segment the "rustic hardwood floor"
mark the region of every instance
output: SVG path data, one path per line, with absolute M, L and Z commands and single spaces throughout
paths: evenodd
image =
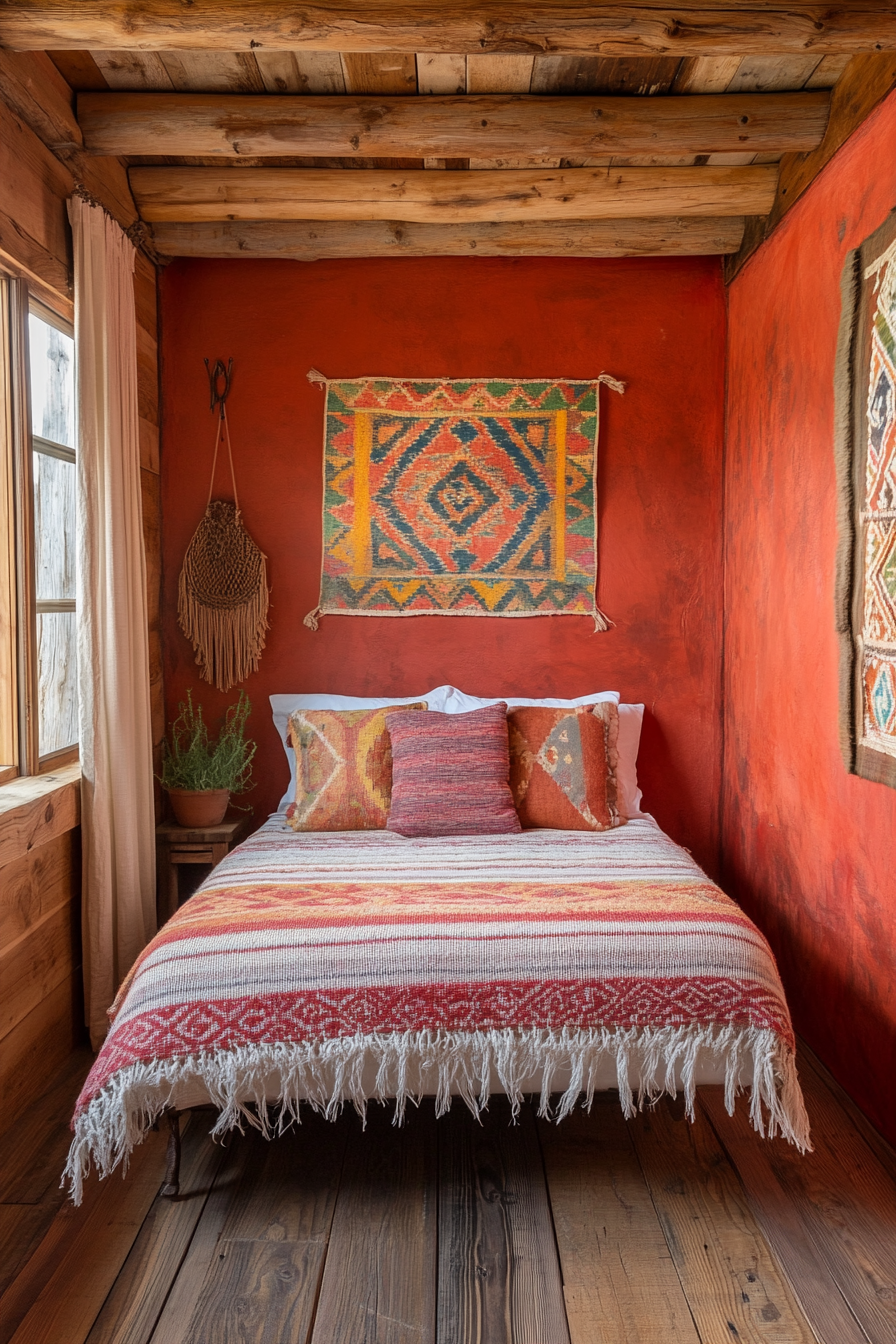
M 165 1138 L 156 1134 L 135 1154 L 127 1180 L 92 1181 L 81 1210 L 66 1205 L 57 1186 L 68 1140 L 67 1119 L 89 1056 L 83 1051 L 54 1081 L 36 1112 L 2 1139 L 3 1173 L 0 1179 L 0 1344 L 411 1344 L 811 1344 L 891 1344 L 896 1337 L 896 1156 L 807 1052 L 801 1066 L 817 1151 L 803 1159 L 780 1141 L 765 1143 L 750 1131 L 742 1105 L 734 1122 L 725 1115 L 718 1090 L 703 1090 L 695 1126 L 670 1102 L 625 1123 L 614 1094 L 559 1127 L 542 1124 L 528 1107 L 514 1128 L 505 1102 L 496 1099 L 482 1127 L 458 1106 L 438 1123 L 428 1102 L 397 1131 L 382 1108 L 373 1108 L 366 1132 L 349 1113 L 332 1125 L 311 1116 L 298 1131 L 270 1144 L 250 1132 L 223 1147 L 210 1143 L 208 1114 L 196 1114 L 185 1130 L 181 1198 L 159 1198 Z

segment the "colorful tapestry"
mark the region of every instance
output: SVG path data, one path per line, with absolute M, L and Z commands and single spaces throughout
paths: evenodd
M 846 261 L 838 377 L 848 385 L 838 387 L 841 439 L 841 477 L 840 626 L 845 646 L 844 690 L 847 758 L 851 768 L 863 776 L 896 786 L 896 220 L 892 217 Z
M 323 555 L 319 606 L 304 620 L 314 630 L 323 613 L 402 617 L 428 614 L 518 617 L 559 614 L 592 616 L 600 630 L 609 624 L 596 607 L 597 541 L 595 479 L 601 381 L 621 392 L 624 386 L 603 374 L 593 381 L 447 380 L 416 381 L 380 378 L 327 381 L 312 371 L 308 378 L 325 383 Z
M 367 1097 L 396 1097 L 397 1116 L 417 1093 L 436 1094 L 439 1114 L 457 1094 L 475 1111 L 487 1105 L 492 1077 L 518 1107 L 525 1092 L 541 1092 L 541 1111 L 568 1114 L 580 1098 L 589 1103 L 607 1060 L 626 1115 L 642 1100 L 681 1087 L 693 1115 L 695 1075 L 707 1060 L 724 1080 L 729 1111 L 741 1086 L 751 1086 L 753 1124 L 806 1147 L 809 1133 L 794 1062 L 795 1039 L 771 948 L 754 924 L 650 818 L 603 832 L 533 831 L 512 835 L 410 839 L 385 831 L 298 835 L 275 818 L 223 861 L 142 952 L 110 1011 L 112 1026 L 77 1102 L 69 1174 L 76 1198 L 91 1161 L 105 1174 L 128 1154 L 164 1109 L 212 1102 L 220 1112 L 215 1133 L 250 1122 L 267 1132 L 291 1123 L 305 1101 L 334 1117 L 345 1100 L 363 1110 Z

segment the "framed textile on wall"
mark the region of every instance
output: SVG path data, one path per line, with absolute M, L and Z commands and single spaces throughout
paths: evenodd
M 623 385 L 603 373 L 596 380 L 409 380 L 378 378 L 327 381 L 313 371 L 308 378 L 325 384 L 323 551 L 319 606 L 304 620 L 314 630 L 323 614 L 382 616 L 431 615 L 517 617 L 548 615 L 592 615 L 598 630 L 609 627 L 596 605 L 597 547 L 596 473 L 600 383 L 605 382 L 621 393 Z
M 837 617 L 841 643 L 841 742 L 848 769 L 860 776 L 896 787 L 896 217 L 896 212 L 846 260 L 842 281 L 842 311 L 836 374 L 836 447 L 840 492 L 840 539 L 837 569 Z

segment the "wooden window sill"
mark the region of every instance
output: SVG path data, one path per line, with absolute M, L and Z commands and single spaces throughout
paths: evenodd
M 0 786 L 0 868 L 59 835 L 74 828 L 80 823 L 80 765 L 76 762 L 44 774 L 17 778 Z

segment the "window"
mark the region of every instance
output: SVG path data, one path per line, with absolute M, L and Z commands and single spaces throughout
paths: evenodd
M 18 774 L 34 774 L 76 757 L 78 736 L 76 597 L 76 443 L 73 335 L 65 320 L 30 299 L 24 282 L 0 277 L 0 395 L 3 450 L 0 454 L 0 515 L 5 523 L 6 542 L 0 554 L 0 782 Z
M 844 649 L 841 724 L 847 765 L 855 774 L 896 787 L 896 216 L 892 216 L 847 259 L 842 286 L 843 306 L 837 368 L 838 426 L 838 459 L 841 505 L 841 542 L 838 560 L 838 622 Z

